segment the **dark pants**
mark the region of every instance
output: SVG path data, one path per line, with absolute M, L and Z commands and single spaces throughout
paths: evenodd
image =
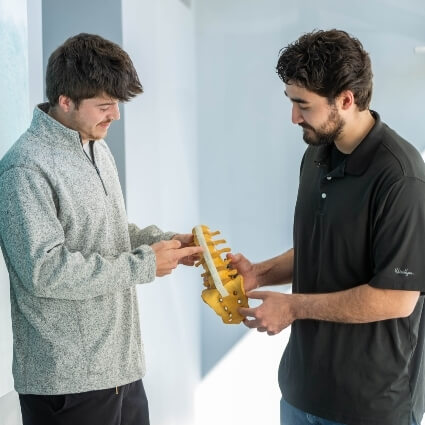
M 24 425 L 149 425 L 149 419 L 148 404 L 142 380 L 118 387 L 118 395 L 116 388 L 63 395 L 43 395 L 19 394 L 22 416 Z

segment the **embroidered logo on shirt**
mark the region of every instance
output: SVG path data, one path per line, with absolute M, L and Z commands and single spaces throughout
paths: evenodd
M 395 268 L 394 270 L 396 274 L 403 275 L 407 277 L 415 275 L 414 274 L 414 273 L 409 271 L 407 268 L 403 270 L 399 268 Z

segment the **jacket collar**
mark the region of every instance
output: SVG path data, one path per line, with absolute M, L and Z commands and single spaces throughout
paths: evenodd
M 66 127 L 49 115 L 48 116 L 49 104 L 47 103 L 43 103 L 35 106 L 30 129 L 36 135 L 46 144 L 69 149 L 81 149 L 81 138 L 79 132 Z
M 383 124 L 378 113 L 374 111 L 370 111 L 375 119 L 375 123 L 371 130 L 363 140 L 347 158 L 345 163 L 344 172 L 345 174 L 354 175 L 362 175 L 368 168 L 373 158 L 376 151 L 381 143 L 382 137 Z M 330 163 L 330 153 L 333 145 L 318 146 L 314 161 L 319 166 L 323 166 Z

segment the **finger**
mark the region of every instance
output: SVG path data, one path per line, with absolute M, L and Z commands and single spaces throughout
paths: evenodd
M 178 262 L 186 266 L 193 266 L 195 264 L 195 260 L 190 257 L 185 257 Z
M 194 241 L 194 237 L 193 234 L 189 233 L 191 234 L 185 234 L 181 235 L 182 239 L 181 240 L 188 244 L 193 242 Z
M 240 253 L 236 254 L 228 253 L 226 256 L 226 258 L 230 260 L 232 263 L 236 263 L 240 261 L 242 256 Z
M 178 240 L 181 242 L 185 244 L 189 244 L 193 242 L 193 235 L 191 234 L 178 234 L 176 235 L 172 238 Z
M 177 249 L 181 247 L 181 243 L 179 240 L 175 239 L 170 239 L 172 240 L 165 240 L 160 242 L 163 246 L 164 249 Z
M 193 254 L 195 255 L 191 255 L 187 257 L 189 259 L 195 261 L 199 261 L 201 259 L 201 255 L 199 254 Z
M 267 331 L 267 333 L 269 336 L 273 336 L 279 333 L 280 332 L 274 331 Z
M 201 256 L 197 254 L 198 255 L 194 255 L 186 257 L 185 257 L 179 261 L 181 264 L 188 265 L 192 266 L 201 259 Z
M 256 317 L 255 314 L 258 307 L 253 308 L 241 307 L 238 310 L 238 311 L 242 316 L 247 317 Z
M 188 257 L 194 255 L 199 254 L 203 252 L 203 248 L 199 246 L 196 246 L 192 247 L 188 247 L 182 248 L 176 251 L 177 257 L 179 259 L 183 259 L 181 258 Z
M 253 320 L 247 320 L 246 318 L 243 322 L 248 328 L 253 329 L 260 327 L 260 324 L 258 320 L 257 319 Z
M 259 332 L 265 332 L 268 330 L 266 328 L 262 327 L 258 327 L 257 330 Z
M 260 299 L 264 300 L 270 293 L 270 291 L 250 291 L 245 294 L 248 298 L 255 299 Z

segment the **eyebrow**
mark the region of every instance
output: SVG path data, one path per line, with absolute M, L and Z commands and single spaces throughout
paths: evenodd
M 113 105 L 118 102 L 107 102 L 105 103 L 98 104 L 95 106 L 108 106 Z
M 286 91 L 286 89 L 284 92 L 285 96 L 289 98 L 292 102 L 294 102 L 302 104 L 307 104 L 310 103 L 306 100 L 301 98 L 290 98 Z

